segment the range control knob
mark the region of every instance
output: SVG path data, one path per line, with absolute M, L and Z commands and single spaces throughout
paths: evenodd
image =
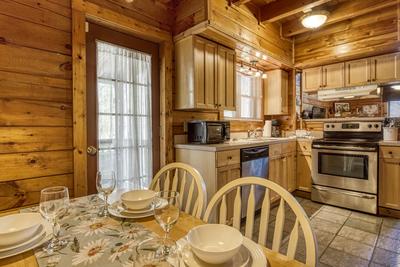
M 330 126 L 333 128 L 335 128 L 335 125 L 333 124 Z
M 368 128 L 372 128 L 372 124 L 368 124 Z
M 326 128 L 330 128 L 330 125 L 326 125 Z
M 379 124 L 375 124 L 374 126 L 375 128 L 379 128 Z

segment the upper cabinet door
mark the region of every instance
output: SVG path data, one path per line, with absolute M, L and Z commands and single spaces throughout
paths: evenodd
M 317 91 L 317 90 L 321 88 L 322 84 L 322 68 L 320 67 L 314 67 L 316 68 L 312 68 L 304 69 L 302 75 L 302 84 L 303 92 Z
M 219 103 L 218 104 L 222 109 L 227 110 L 236 111 L 236 72 L 235 55 L 235 51 L 231 49 L 222 46 L 218 46 L 218 82 L 218 91 L 217 89 Z
M 218 45 L 214 43 L 199 37 L 194 37 L 194 80 L 196 96 L 196 108 L 215 109 L 217 104 L 217 95 L 216 91 L 217 85 L 217 65 Z
M 322 67 L 323 80 L 322 89 L 324 89 L 339 88 L 344 87 L 344 63 L 338 63 L 336 64 L 326 65 Z
M 345 62 L 345 86 L 355 86 L 368 84 L 371 80 L 370 75 L 370 58 L 366 58 L 364 59 L 356 60 Z
M 392 54 L 374 57 L 371 58 L 371 81 L 375 83 L 385 82 L 389 81 L 400 80 L 400 53 L 396 53 Z

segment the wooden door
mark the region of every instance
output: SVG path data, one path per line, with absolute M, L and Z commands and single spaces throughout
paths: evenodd
M 339 88 L 344 87 L 344 63 L 338 63 L 336 64 L 326 65 L 322 67 L 323 78 L 323 82 L 322 89 L 324 89 Z
M 113 155 L 124 153 L 134 157 L 131 152 L 137 149 L 147 155 L 151 153 L 152 170 L 153 174 L 159 169 L 160 161 L 159 136 L 160 130 L 159 113 L 160 115 L 159 82 L 158 45 L 96 24 L 89 24 L 89 30 L 86 36 L 87 70 L 87 112 L 88 174 L 88 194 L 96 193 L 96 173 L 98 168 L 103 169 L 100 164 L 110 162 L 101 158 L 108 152 Z M 146 68 L 152 71 L 142 83 L 122 75 L 122 70 L 111 70 L 116 61 L 103 62 L 98 58 L 100 43 L 107 47 L 109 58 L 115 56 L 114 49 L 123 49 L 123 53 L 133 53 L 138 56 L 146 57 Z M 128 121 L 142 126 L 140 118 L 144 117 L 149 118 L 145 123 L 149 128 L 144 141 L 137 134 L 138 143 L 149 141 L 150 147 L 145 144 L 130 143 L 123 146 L 116 141 L 117 131 L 121 131 L 125 127 L 118 127 L 115 121 Z M 143 107 L 148 105 L 147 114 L 142 113 L 142 109 L 139 110 L 138 105 L 117 109 L 116 95 L 126 94 L 132 97 L 132 103 L 139 103 L 137 98 L 133 95 L 142 95 L 142 90 L 146 90 L 146 100 L 152 104 L 140 103 Z M 140 174 L 136 176 L 121 177 L 116 169 L 125 169 L 114 166 L 118 164 L 110 164 L 112 170 L 116 172 L 117 180 L 125 179 L 141 179 Z M 106 73 L 112 73 L 119 78 L 114 77 L 110 74 L 99 76 L 98 70 L 100 70 L 100 63 L 101 67 L 108 66 Z M 113 125 L 104 130 L 102 124 L 103 119 Z M 118 161 L 115 156 L 110 156 L 114 163 Z M 139 76 L 143 70 L 138 69 L 136 74 Z M 123 141 L 127 139 L 125 135 L 118 140 Z M 147 175 L 151 179 L 151 169 Z M 135 75 L 125 75 L 131 77 Z M 142 150 L 146 146 L 146 151 Z M 138 165 L 142 164 L 141 160 Z
M 235 51 L 222 46 L 218 46 L 218 68 L 217 79 L 218 87 L 217 91 L 218 97 L 218 105 L 221 109 L 235 111 L 236 109 L 236 76 Z
M 374 57 L 371 58 L 371 81 L 378 83 L 399 80 L 400 78 L 400 53 L 392 54 Z
M 400 160 L 394 159 L 381 158 L 379 168 L 380 168 L 379 183 L 379 206 L 388 207 L 386 208 L 396 209 L 400 210 Z
M 311 165 L 312 167 L 311 155 L 307 155 L 298 153 L 300 154 L 297 154 L 297 168 L 296 172 L 297 184 L 297 189 L 304 191 L 311 192 L 312 181 L 311 174 Z
M 212 42 L 202 38 L 196 36 L 194 39 L 194 75 L 195 93 L 196 97 L 195 101 L 196 105 L 196 108 L 209 109 L 216 109 L 217 105 L 217 67 L 218 45 Z
M 302 73 L 302 88 L 303 92 L 317 91 L 322 85 L 322 68 L 320 67 L 314 67 L 316 68 L 312 68 L 304 69 Z
M 223 167 L 221 167 L 217 168 L 217 178 L 216 176 L 217 184 L 217 190 L 218 190 L 228 183 L 239 178 L 240 178 L 241 170 L 241 165 L 239 164 L 234 164 Z M 234 200 L 236 191 L 234 190 L 227 195 L 227 218 L 228 224 L 232 223 L 233 214 Z
M 363 58 L 365 59 L 356 60 L 345 62 L 345 86 L 356 86 L 369 84 L 371 80 L 370 73 L 370 59 L 368 58 Z

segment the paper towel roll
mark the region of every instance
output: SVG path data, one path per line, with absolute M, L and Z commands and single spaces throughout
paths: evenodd
M 263 137 L 271 137 L 272 121 L 270 120 L 266 120 L 265 123 L 263 130 Z

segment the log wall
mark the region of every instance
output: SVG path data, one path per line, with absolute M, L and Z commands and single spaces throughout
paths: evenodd
M 0 210 L 32 204 L 38 202 L 41 188 L 57 185 L 65 185 L 69 187 L 71 196 L 73 193 L 72 123 L 71 54 L 71 0 L 3 0 L 0 9 L 0 166 Z

